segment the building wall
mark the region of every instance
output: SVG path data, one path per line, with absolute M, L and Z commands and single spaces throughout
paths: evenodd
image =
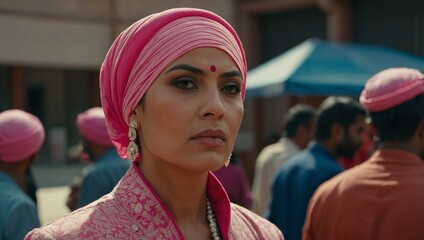
M 35 66 L 64 67 L 97 69 L 101 64 L 110 45 L 118 33 L 137 20 L 149 14 L 173 7 L 182 7 L 186 6 L 204 8 L 217 12 L 229 21 L 233 22 L 234 5 L 232 0 L 218 0 L 213 2 L 202 0 L 188 0 L 184 1 L 168 0 L 155 1 L 147 0 L 142 1 L 132 0 L 111 0 L 107 1 L 101 0 L 86 1 L 80 0 L 57 1 L 51 0 L 39 0 L 35 1 L 25 0 L 10 1 L 0 1 L 0 31 L 3 35 L 0 39 L 0 64 L 11 64 Z
M 391 47 L 417 55 L 424 56 L 424 1 L 416 0 L 407 0 L 400 2 L 395 0 L 379 1 L 373 1 L 357 0 L 353 2 L 353 17 L 354 15 L 353 41 L 364 43 L 379 44 Z
M 0 42 L 0 63 L 10 65 L 18 65 L 52 67 L 60 67 L 85 68 L 96 69 L 101 63 L 109 45 L 109 30 L 107 25 L 93 22 L 69 22 L 61 19 L 53 22 L 51 18 L 37 17 L 26 17 L 8 14 L 6 15 L 0 15 L 0 31 L 2 35 Z
M 39 1 L 22 1 L 4 1 L 0 2 L 0 30 L 2 33 L 2 38 L 0 38 L 0 64 L 9 65 L 18 65 L 52 67 L 61 67 L 88 68 L 95 69 L 100 65 L 110 43 L 110 39 L 109 26 L 107 18 L 108 14 L 108 8 L 104 3 L 105 1 L 76 1 L 67 1 L 63 2 L 38 0 Z

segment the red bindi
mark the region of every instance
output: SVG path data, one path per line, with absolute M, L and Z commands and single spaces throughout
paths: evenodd
M 213 72 L 215 72 L 216 71 L 216 67 L 213 65 L 210 66 L 210 71 Z

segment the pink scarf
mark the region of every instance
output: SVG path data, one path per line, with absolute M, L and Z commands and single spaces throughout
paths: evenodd
M 101 98 L 106 117 L 109 134 L 119 153 L 122 158 L 127 158 L 126 150 L 129 142 L 128 135 L 129 116 L 152 83 L 163 70 L 177 58 L 191 50 L 203 47 L 212 47 L 220 49 L 229 54 L 238 67 L 244 78 L 246 80 L 247 67 L 243 47 L 235 31 L 224 19 L 213 13 L 205 10 L 189 8 L 177 8 L 150 15 L 136 22 L 120 34 L 111 47 L 101 68 L 100 78 Z M 245 90 L 245 80 L 242 86 L 242 97 L 244 100 Z

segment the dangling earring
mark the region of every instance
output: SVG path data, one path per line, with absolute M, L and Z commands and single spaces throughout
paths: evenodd
M 232 153 L 230 153 L 230 155 L 226 161 L 224 163 L 225 167 L 229 167 L 228 166 L 230 162 L 230 159 L 232 155 Z
M 138 126 L 137 127 L 137 122 L 134 120 L 130 120 L 129 129 L 128 135 L 130 142 L 127 148 L 127 154 L 130 160 L 133 161 L 138 156 L 139 150 L 138 152 L 138 147 L 134 140 L 136 139 L 137 134 L 136 129 Z

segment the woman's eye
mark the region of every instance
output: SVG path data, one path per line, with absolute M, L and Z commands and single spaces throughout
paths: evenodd
M 223 87 L 223 91 L 227 92 L 228 93 L 236 95 L 237 94 L 241 92 L 241 89 L 239 85 L 237 84 L 229 84 Z
M 173 81 L 172 80 L 172 85 L 180 89 L 187 90 L 196 89 L 198 88 L 195 84 L 193 80 L 189 79 L 177 79 Z

